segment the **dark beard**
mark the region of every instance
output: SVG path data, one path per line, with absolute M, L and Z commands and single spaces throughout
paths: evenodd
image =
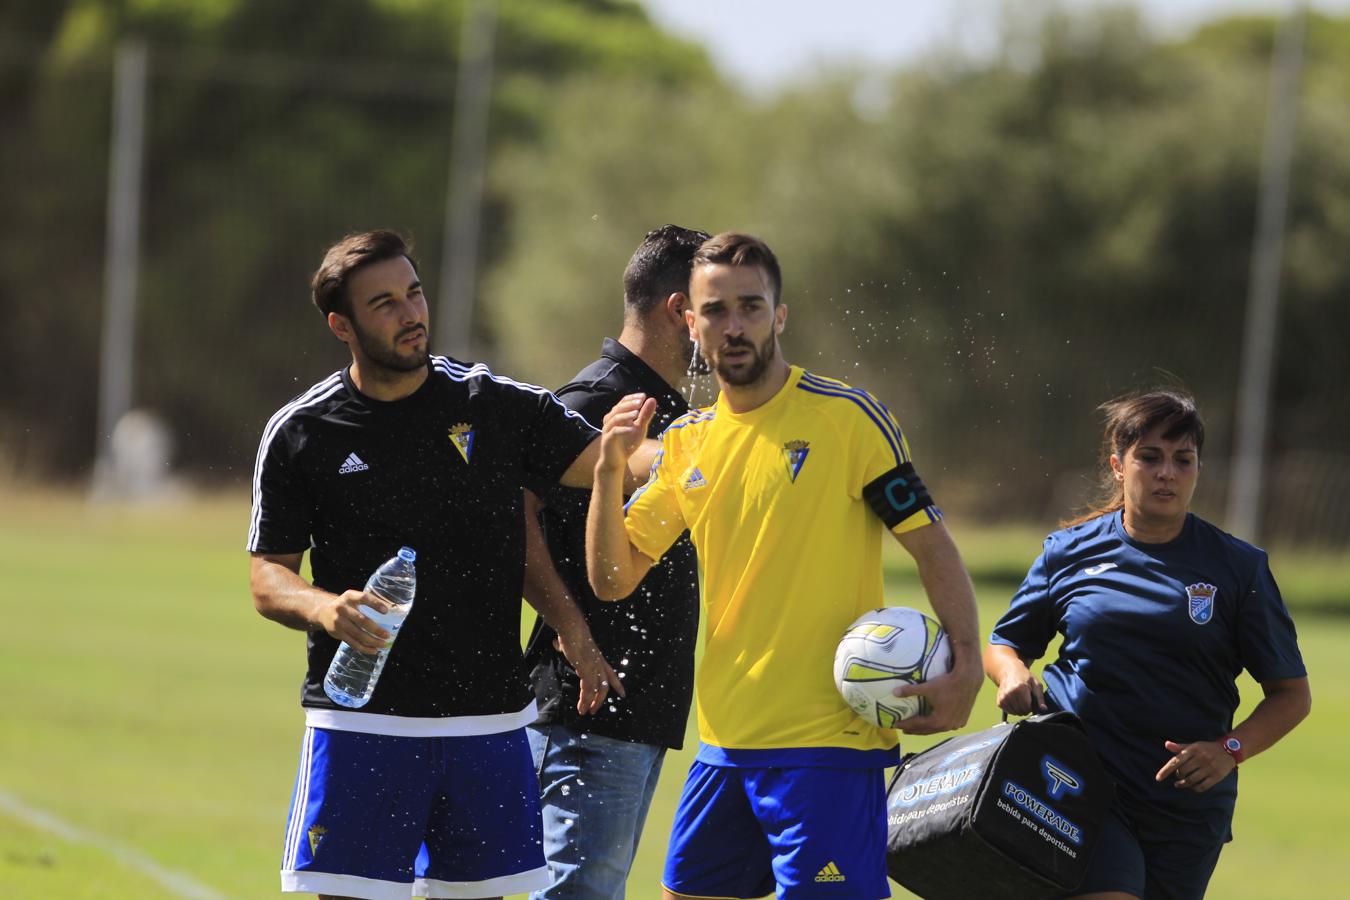
M 757 348 L 745 341 L 738 341 L 728 344 L 728 348 L 746 346 L 750 346 L 753 352 L 753 357 L 749 365 L 742 372 L 737 372 L 724 365 L 720 358 L 717 364 L 717 374 L 726 383 L 736 386 L 746 386 L 756 383 L 764 376 L 773 353 L 775 336 L 771 333 L 762 345 Z
M 409 353 L 399 353 L 394 346 L 379 346 L 371 336 L 356 325 L 353 320 L 352 328 L 362 352 L 370 362 L 381 368 L 392 372 L 403 373 L 410 372 L 426 366 L 429 358 L 429 349 L 414 350 Z M 394 339 L 394 345 L 405 336 L 424 329 L 420 325 L 398 332 Z

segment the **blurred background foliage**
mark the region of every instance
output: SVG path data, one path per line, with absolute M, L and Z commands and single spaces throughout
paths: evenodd
M 475 344 L 501 372 L 547 385 L 563 383 L 620 325 L 622 267 L 645 231 L 668 221 L 715 231 L 737 228 L 764 236 L 784 263 L 788 359 L 873 389 L 908 429 L 919 466 L 947 507 L 991 520 L 1061 516 L 1091 489 L 1099 402 L 1135 386 L 1178 380 L 1196 392 L 1211 425 L 1201 512 L 1223 510 L 1276 22 L 1259 16 L 1221 19 L 1180 40 L 1156 38 L 1129 7 L 1085 13 L 1006 7 L 1000 49 L 989 57 L 939 53 L 895 71 L 843 70 L 765 98 L 717 73 L 703 49 L 659 31 L 639 5 L 619 0 L 500 0 Z M 0 187 L 7 206 L 0 252 L 0 354 L 14 373 L 0 405 L 0 465 L 22 477 L 71 481 L 86 477 L 94 458 L 113 48 L 129 35 L 148 41 L 150 75 L 135 401 L 166 416 L 178 437 L 177 465 L 200 483 L 246 486 L 261 425 L 278 405 L 346 360 L 307 298 L 307 279 L 327 244 L 348 231 L 388 225 L 416 236 L 424 279 L 436 297 L 448 185 L 451 124 L 463 3 L 444 0 L 329 0 L 321 6 L 252 0 L 8 0 L 0 12 Z M 1310 18 L 1284 260 L 1267 530 L 1281 538 L 1350 543 L 1350 354 L 1350 253 L 1350 19 Z

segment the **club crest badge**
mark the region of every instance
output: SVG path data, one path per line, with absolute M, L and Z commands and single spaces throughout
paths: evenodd
M 783 450 L 787 470 L 791 481 L 795 482 L 809 452 L 809 442 L 802 440 L 794 440 L 784 443 Z
M 1188 613 L 1193 622 L 1200 625 L 1204 625 L 1212 619 L 1217 588 L 1213 584 L 1201 583 L 1186 586 L 1185 590 L 1188 598 Z
M 317 855 L 317 850 L 325 835 L 327 830 L 324 826 L 316 825 L 308 829 L 308 839 L 311 850 L 311 855 Z
M 467 423 L 460 423 L 448 428 L 448 436 L 467 465 L 470 461 L 474 443 L 475 433 L 471 425 Z

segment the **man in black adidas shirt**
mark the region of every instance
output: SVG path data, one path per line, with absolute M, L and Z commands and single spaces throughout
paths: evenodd
M 600 602 L 589 588 L 585 565 L 585 523 L 590 491 L 557 487 L 544 492 L 544 524 L 549 553 L 568 593 L 579 603 L 604 657 L 617 667 L 627 690 L 623 697 L 612 696 L 597 716 L 581 716 L 577 711 L 580 688 L 577 672 L 555 647 L 555 631 L 537 620 L 525 653 L 541 714 L 528 731 L 543 794 L 544 846 L 553 883 L 531 900 L 621 897 L 667 748 L 681 748 L 691 701 L 699 601 L 696 557 L 686 534 L 643 580 L 632 597 L 622 604 Z M 647 234 L 624 271 L 624 325 L 618 340 L 605 339 L 600 357 L 556 392 L 559 400 L 599 428 L 606 413 L 627 394 L 642 393 L 657 400 L 657 410 L 647 433 L 653 437 L 689 408 L 676 386 L 683 380 L 694 350 L 684 318 L 692 258 L 708 234 L 668 225 Z M 547 568 L 532 566 L 527 573 L 526 597 L 549 592 Z
M 249 540 L 251 590 L 263 616 L 308 633 L 308 667 L 302 695 L 307 725 L 283 855 L 282 890 L 348 897 L 499 896 L 546 885 L 537 785 L 523 726 L 536 717 L 518 641 L 525 544 L 521 487 L 527 482 L 590 485 L 598 446 L 596 431 L 547 392 L 429 352 L 427 305 L 409 248 L 397 233 L 379 231 L 350 236 L 329 249 L 313 280 L 313 298 L 334 334 L 351 348 L 352 363 L 295 398 L 272 417 L 263 433 L 256 464 Z M 321 682 L 340 641 L 373 654 L 390 636 L 358 610 L 362 604 L 383 613 L 388 604 L 360 590 L 367 577 L 403 545 L 417 551 L 417 596 L 368 705 L 357 711 L 338 707 L 325 696 Z M 576 607 L 557 603 L 541 610 L 566 636 L 591 680 L 607 675 Z M 298 575 L 304 551 L 311 550 L 312 585 Z

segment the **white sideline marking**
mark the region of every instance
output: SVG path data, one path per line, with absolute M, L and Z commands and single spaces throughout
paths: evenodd
M 147 875 L 178 896 L 192 900 L 221 900 L 222 895 L 184 874 L 165 868 L 143 853 L 121 845 L 100 835 L 84 830 L 65 822 L 51 814 L 27 805 L 6 791 L 0 791 L 0 809 L 34 827 L 52 834 L 68 842 L 88 845 Z

